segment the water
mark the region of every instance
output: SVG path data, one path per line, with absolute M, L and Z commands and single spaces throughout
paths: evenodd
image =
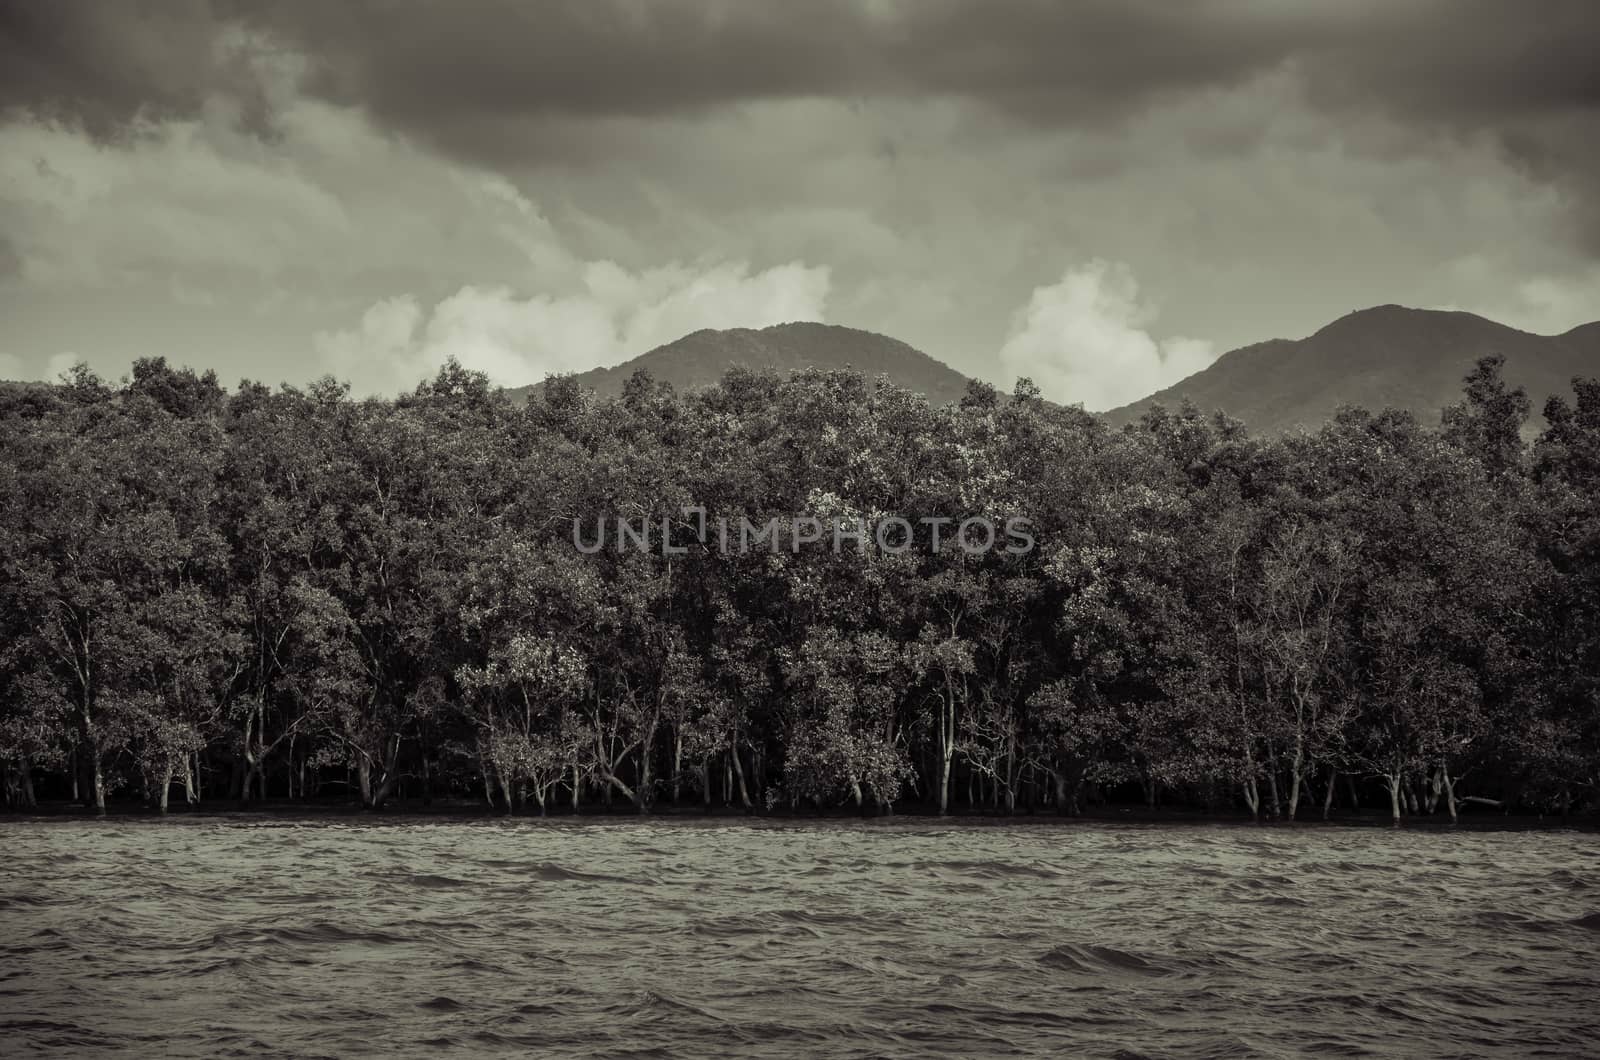
M 880 823 L 360 822 L 237 818 L 0 822 L 0 1055 L 126 1050 L 145 1055 L 419 1055 L 437 1052 L 571 1056 L 1293 1056 L 1600 1056 L 1600 838 L 1571 832 L 1497 834 L 1232 827 L 945 826 L 906 820 Z

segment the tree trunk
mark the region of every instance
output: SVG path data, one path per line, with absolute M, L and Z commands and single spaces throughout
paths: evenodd
M 1054 798 L 1056 805 L 1057 816 L 1077 816 L 1080 811 L 1078 801 L 1076 769 L 1064 763 L 1059 769 L 1051 770 L 1049 774 L 1053 782 Z
M 608 769 L 600 772 L 599 779 L 607 796 L 607 802 L 609 806 L 609 793 L 614 789 L 624 797 L 635 803 L 636 806 L 640 804 L 641 800 L 634 790 Z M 641 808 L 640 813 L 646 812 Z
M 103 816 L 106 812 L 106 793 L 98 739 L 90 732 L 85 732 L 80 745 L 81 767 L 84 773 L 84 784 L 90 804 L 96 813 Z
M 1330 818 L 1339 774 L 1337 770 L 1331 769 L 1322 808 L 1322 819 L 1327 822 Z
M 158 803 L 158 812 L 162 815 L 168 814 L 169 794 L 174 778 L 174 767 L 169 759 L 160 776 L 160 789 Z
M 399 779 L 397 771 L 400 736 L 393 736 L 390 740 L 384 754 L 384 759 L 381 764 L 383 771 L 376 788 L 372 793 L 367 808 L 373 811 L 381 810 L 394 790 Z M 367 760 L 364 755 L 362 759 L 364 764 Z
M 752 803 L 747 787 L 737 740 L 735 740 L 730 750 L 730 755 L 737 782 L 739 795 L 743 809 L 748 813 L 752 811 Z
M 954 704 L 948 700 L 941 706 L 940 777 L 938 803 L 939 816 L 947 816 L 949 805 L 949 785 L 954 752 L 953 731 Z
M 1296 817 L 1305 768 L 1303 738 L 1297 734 L 1295 742 L 1294 752 L 1290 762 L 1291 788 L 1289 797 L 1287 817 L 1289 821 L 1295 821 Z
M 682 750 L 682 738 L 681 727 L 674 727 L 672 784 L 671 789 L 671 801 L 675 808 L 679 804 L 680 796 L 680 785 Z
M 369 808 L 375 812 L 381 810 L 396 789 L 399 779 L 391 770 L 382 778 L 373 794 Z
M 648 814 L 653 782 L 653 767 L 655 723 L 653 720 L 640 747 L 639 758 L 639 783 L 631 795 L 638 814 Z
M 252 761 L 246 765 L 243 776 L 243 781 L 240 792 L 239 804 L 241 808 L 248 806 L 251 800 L 256 778 L 259 770 L 257 764 Z
M 1390 796 L 1392 819 L 1395 826 L 1399 826 L 1402 818 L 1401 803 L 1401 774 L 1388 774 L 1385 778 Z
M 240 757 L 236 762 L 236 772 L 242 771 L 242 778 L 237 794 L 237 801 L 241 809 L 249 805 L 253 794 L 253 783 L 259 764 L 259 758 L 252 738 L 257 716 L 256 710 L 246 711 Z
M 508 816 L 514 815 L 516 805 L 512 786 L 504 771 L 497 766 L 495 771 L 502 794 L 504 804 L 503 815 Z
M 94 811 L 99 815 L 104 815 L 106 811 L 106 789 L 102 767 L 98 753 L 94 751 L 91 762 Z

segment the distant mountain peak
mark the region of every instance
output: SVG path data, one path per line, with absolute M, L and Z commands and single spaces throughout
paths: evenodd
M 1464 321 L 1478 321 L 1493 323 L 1470 313 L 1448 310 L 1418 308 L 1389 303 L 1352 311 L 1332 321 L 1316 331 L 1313 335 L 1366 332 L 1400 328 L 1419 328 L 1456 325 Z
M 1568 394 L 1572 376 L 1600 376 L 1600 322 L 1583 325 L 1558 336 L 1538 336 L 1465 311 L 1424 309 L 1385 303 L 1346 314 L 1303 339 L 1262 342 L 1223 355 L 1201 372 L 1139 402 L 1105 413 L 1113 423 L 1132 422 L 1154 403 L 1176 406 L 1187 399 L 1204 410 L 1222 409 L 1257 430 L 1274 431 L 1323 423 L 1342 405 L 1411 410 L 1423 423 L 1437 423 L 1440 409 L 1461 399 L 1463 378 L 1478 358 L 1494 354 L 1505 356 L 1508 382 L 1525 387 L 1537 411 L 1551 394 Z
M 619 395 L 628 377 L 643 368 L 655 379 L 681 390 L 715 385 L 735 365 L 787 373 L 809 368 L 855 370 L 871 378 L 885 374 L 894 384 L 926 396 L 934 405 L 959 401 L 966 391 L 968 378 L 940 361 L 899 340 L 881 334 L 843 325 L 809 321 L 795 321 L 759 328 L 699 329 L 614 367 L 593 369 L 575 376 L 580 386 L 604 396 Z M 515 398 L 523 398 L 541 389 L 542 384 L 507 390 Z

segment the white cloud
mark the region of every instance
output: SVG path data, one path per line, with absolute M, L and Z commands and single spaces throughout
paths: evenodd
M 822 320 L 830 283 L 829 269 L 795 262 L 752 273 L 747 262 L 727 262 L 698 268 L 677 263 L 633 273 L 607 260 L 584 265 L 576 293 L 520 297 L 505 287 L 465 287 L 437 303 L 426 316 L 410 294 L 371 305 L 355 328 L 317 333 L 315 346 L 358 390 L 383 392 L 409 387 L 433 372 L 449 356 L 507 386 L 538 382 L 548 373 L 576 371 L 616 364 L 700 328 L 759 327 L 796 320 Z
M 1591 268 L 1586 274 L 1575 276 L 1534 276 L 1516 285 L 1517 306 L 1507 310 L 1501 319 L 1505 322 L 1537 333 L 1556 334 L 1597 318 L 1597 308 L 1600 304 L 1600 268 Z
M 1492 263 L 1480 255 L 1471 255 L 1450 263 L 1449 274 L 1459 290 L 1483 290 L 1482 296 L 1469 306 L 1457 300 L 1429 306 L 1444 310 L 1467 310 L 1522 330 L 1545 335 L 1558 334 L 1597 318 L 1596 306 L 1600 306 L 1600 266 L 1592 266 L 1586 271 L 1568 275 L 1535 274 L 1513 283 L 1502 282 Z
M 166 306 L 171 329 L 162 333 L 162 351 L 183 362 L 204 354 L 199 367 L 257 370 L 257 331 L 272 333 L 274 363 L 301 358 L 312 331 L 346 321 L 387 291 L 425 291 L 429 300 L 460 287 L 467 277 L 489 275 L 520 286 L 566 283 L 583 266 L 548 221 L 505 177 L 435 157 L 374 127 L 361 111 L 293 98 L 276 115 L 278 136 L 267 144 L 239 129 L 221 105 L 186 120 L 143 121 L 115 140 L 99 141 L 75 127 L 39 120 L 0 121 L 0 231 L 19 280 L 0 292 L 0 312 L 29 313 L 34 350 L 18 350 L 39 360 L 63 338 L 39 303 L 48 298 L 87 308 L 68 335 L 93 360 L 108 355 L 126 358 L 125 344 L 143 339 L 140 322 Z M 224 346 L 216 342 L 213 323 L 231 318 L 241 335 Z
M 1061 267 L 1060 247 L 1108 248 L 1162 298 L 1160 332 L 1208 335 L 1222 349 L 1275 336 L 1300 337 L 1353 309 L 1389 302 L 1457 305 L 1536 331 L 1559 331 L 1593 317 L 1599 288 L 1592 260 L 1571 245 L 1571 202 L 1485 141 L 1419 134 L 1380 115 L 1328 114 L 1308 104 L 1291 68 L 1222 91 L 1174 98 L 1125 121 L 1046 129 L 954 98 L 776 99 L 642 119 L 537 119 L 526 130 L 535 156 L 500 170 L 447 157 L 376 123 L 365 110 L 301 96 L 296 56 L 268 48 L 250 57 L 284 66 L 267 77 L 277 130 L 269 143 L 242 132 L 224 100 L 185 120 L 149 120 L 110 142 L 42 120 L 0 119 L 0 305 L 8 350 L 37 371 L 51 351 L 72 348 L 113 377 L 145 352 L 237 377 L 304 380 L 330 370 L 371 391 L 410 387 L 450 351 L 510 384 L 622 360 L 699 327 L 827 317 L 892 335 L 1004 388 L 1025 372 L 1055 397 L 1101 407 L 1133 399 L 1206 363 L 1205 345 L 1151 335 L 1151 317 L 1125 269 L 1089 266 L 1026 296 Z M 1005 360 L 993 356 L 1014 315 Z
M 272 159 L 257 143 L 230 131 L 220 118 L 138 126 L 124 142 L 102 143 L 61 125 L 13 123 L 0 127 L 0 210 L 11 230 L 27 277 L 43 286 L 111 287 L 144 273 L 166 279 L 182 268 L 195 280 L 222 270 L 240 269 L 258 276 L 297 263 L 304 234 L 320 233 L 349 238 L 349 220 L 337 199 L 303 178 L 287 159 Z
M 65 351 L 50 356 L 47 361 L 44 379 L 51 382 L 57 381 L 77 364 L 86 360 L 75 352 Z
M 1057 284 L 1035 288 L 1026 306 L 1016 313 L 999 358 L 1012 374 L 1032 377 L 1046 397 L 1098 411 L 1113 408 L 1140 399 L 1208 366 L 1215 356 L 1209 341 L 1178 337 L 1156 340 L 1145 328 L 1155 311 L 1140 299 L 1138 286 L 1128 266 L 1097 260 L 1068 270 Z
M 331 373 L 341 378 L 383 372 L 408 372 L 417 365 L 415 351 L 417 327 L 422 318 L 422 312 L 413 296 L 405 295 L 380 301 L 366 310 L 357 326 L 351 329 L 316 333 L 314 344 L 326 360 Z
M 618 363 L 697 328 L 751 326 L 821 318 L 832 282 L 829 267 L 805 265 L 806 252 L 701 244 L 651 252 L 615 237 L 609 250 L 586 246 L 582 224 L 558 225 L 508 176 L 431 155 L 374 127 L 362 112 L 300 98 L 284 87 L 275 142 L 267 146 L 239 129 L 220 103 L 193 119 L 143 123 L 122 141 L 100 142 L 73 128 L 39 121 L 0 122 L 0 224 L 29 291 L 96 307 L 72 341 L 95 363 L 127 360 L 127 341 L 160 306 L 170 307 L 191 348 L 160 343 L 178 361 L 231 356 L 248 375 L 260 374 L 262 363 L 245 361 L 254 329 L 283 326 L 284 356 L 268 351 L 273 367 L 307 375 L 331 371 L 364 392 L 395 392 L 430 374 L 450 355 L 508 385 L 536 382 L 549 373 Z M 749 263 L 794 260 L 765 269 Z

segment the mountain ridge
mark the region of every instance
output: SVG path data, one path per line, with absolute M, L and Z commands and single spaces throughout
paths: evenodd
M 1131 423 L 1155 403 L 1175 406 L 1187 399 L 1205 411 L 1220 409 L 1265 434 L 1321 425 L 1344 404 L 1407 409 L 1431 425 L 1444 407 L 1461 399 L 1463 378 L 1480 356 L 1505 355 L 1507 382 L 1525 387 L 1532 403 L 1530 434 L 1542 423 L 1542 408 L 1550 395 L 1570 395 L 1573 376 L 1600 376 L 1600 319 L 1553 335 L 1536 335 L 1467 311 L 1420 309 L 1389 303 L 1346 313 L 1302 339 L 1273 338 L 1232 349 L 1199 372 L 1135 402 L 1098 413 L 1115 426 Z M 969 377 L 898 339 L 858 328 L 809 322 L 793 322 L 761 328 L 701 329 L 617 365 L 576 374 L 578 384 L 603 396 L 619 395 L 628 377 L 641 368 L 680 390 L 712 386 L 734 365 L 790 372 L 806 368 L 851 368 L 872 377 L 887 375 L 895 384 L 928 397 L 935 405 L 959 401 L 968 387 Z M 540 392 L 543 384 L 508 389 L 518 401 Z M 1071 403 L 1073 394 L 1056 396 Z
M 1551 395 L 1570 395 L 1572 377 L 1600 375 L 1600 320 L 1553 335 L 1536 335 L 1466 311 L 1419 309 L 1389 303 L 1354 311 L 1335 320 L 1302 339 L 1272 339 L 1231 350 L 1201 371 L 1140 400 L 1102 413 L 1113 424 L 1131 423 L 1155 403 L 1172 406 L 1188 400 L 1203 410 L 1221 409 L 1256 430 L 1271 433 L 1302 427 L 1315 428 L 1346 404 L 1378 409 L 1392 407 L 1410 410 L 1426 423 L 1436 422 L 1441 409 L 1461 399 L 1463 378 L 1480 357 L 1496 354 L 1506 357 L 1504 373 L 1509 385 L 1525 387 L 1532 404 L 1531 430 L 1542 421 L 1541 410 Z
M 615 366 L 595 368 L 575 375 L 577 384 L 602 396 L 619 396 L 627 379 L 636 371 L 646 369 L 656 381 L 669 383 L 679 390 L 713 385 L 735 365 L 788 372 L 809 368 L 831 369 L 852 368 L 872 377 L 887 375 L 897 385 L 924 395 L 935 405 L 958 401 L 966 392 L 968 377 L 907 343 L 875 332 L 840 325 L 811 322 L 791 322 L 760 328 L 700 329 Z M 517 401 L 542 391 L 541 383 L 506 390 Z

